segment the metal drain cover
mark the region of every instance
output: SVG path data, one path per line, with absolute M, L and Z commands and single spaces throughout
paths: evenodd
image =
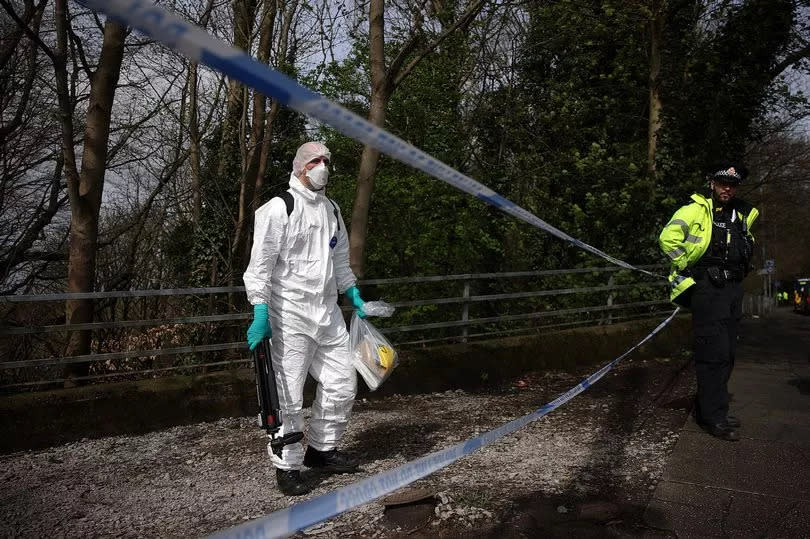
M 380 502 L 387 507 L 413 503 L 434 497 L 437 493 L 433 490 L 424 488 L 404 488 L 380 500 Z

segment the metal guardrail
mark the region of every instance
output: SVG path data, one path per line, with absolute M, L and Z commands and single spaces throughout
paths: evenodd
M 565 327 L 653 317 L 665 310 L 651 310 L 652 307 L 670 305 L 666 300 L 614 303 L 616 292 L 663 286 L 661 281 L 613 284 L 615 272 L 628 272 L 622 268 L 611 266 L 552 270 L 378 279 L 360 281 L 360 286 L 463 282 L 462 296 L 391 302 L 398 308 L 426 306 L 462 305 L 461 319 L 381 328 L 382 333 L 391 335 L 459 328 L 460 334 L 395 343 L 399 346 L 481 338 L 540 331 L 544 328 Z M 0 371 L 15 369 L 57 367 L 72 363 L 98 363 L 107 361 L 240 350 L 246 349 L 245 343 L 241 341 L 101 353 L 67 357 L 53 357 L 0 361 Z M 230 313 L 197 316 L 92 322 L 77 324 L 11 326 L 4 322 L 0 327 L 0 337 L 11 338 L 70 331 L 157 327 L 166 325 L 209 324 L 250 320 L 250 313 Z M 470 307 L 475 304 L 567 295 L 600 293 L 610 293 L 606 304 L 474 318 L 470 318 Z M 204 288 L 114 291 L 6 296 L 0 296 L 0 304 L 59 302 L 71 299 L 155 298 L 173 296 L 198 296 L 244 292 L 244 287 Z M 574 287 L 506 293 L 471 295 L 471 282 L 481 280 L 563 276 L 612 273 L 607 285 Z M 549 318 L 567 317 L 585 313 L 606 313 L 606 317 L 596 320 L 581 320 L 519 328 L 491 328 L 487 331 L 469 334 L 470 327 Z M 240 364 L 246 361 L 243 357 L 229 361 L 200 362 L 195 364 L 92 375 L 81 378 L 100 380 L 125 374 L 150 374 L 175 370 Z M 6 388 L 52 383 L 60 380 L 14 383 L 0 386 Z M 646 308 L 643 314 L 613 314 Z M 657 269 L 665 266 L 655 265 L 644 268 Z
M 195 366 L 190 365 L 144 369 L 135 372 L 140 375 L 150 375 L 190 369 L 196 367 L 215 367 L 222 366 L 235 367 L 252 364 L 253 358 L 245 358 L 237 360 L 209 362 Z M 587 326 L 590 321 L 586 320 L 542 325 L 531 328 L 536 331 L 550 332 L 569 329 L 581 326 Z M 120 378 L 122 373 L 112 373 L 72 377 L 71 381 L 98 381 L 115 378 Z M 407 345 L 434 344 L 444 341 L 458 341 L 458 336 L 446 337 L 422 340 L 399 342 L 399 346 Z M 5 385 L 1 388 L 19 388 L 65 382 L 64 378 L 46 381 L 26 382 Z M 637 320 L 646 320 L 652 318 L 652 314 L 642 314 L 627 316 L 617 316 L 610 318 L 615 323 Z M 504 330 L 497 333 L 500 337 L 528 332 L 525 327 L 520 329 Z M 492 338 L 492 332 L 469 334 L 470 339 L 479 337 Z M 235 343 L 235 349 L 241 349 L 245 347 L 244 343 Z M 666 314 L 667 310 L 661 313 Z
M 119 298 L 150 297 L 186 295 L 206 295 L 211 294 L 245 292 L 244 287 L 214 287 L 210 288 L 193 288 L 171 289 L 137 290 L 111 291 L 64 293 L 25 295 L 10 295 L 0 296 L 0 303 L 25 303 L 49 301 L 62 301 L 72 299 L 96 299 Z
M 64 331 L 71 331 L 153 326 L 168 324 L 198 323 L 224 321 L 243 320 L 248 320 L 253 317 L 250 313 L 229 314 L 144 320 L 134 320 L 38 326 L 14 327 L 0 327 L 0 336 L 9 335 L 20 335 Z M 615 285 L 561 289 L 519 293 L 443 298 L 397 302 L 391 303 L 395 308 L 403 307 L 482 302 L 509 299 L 514 299 L 606 291 L 616 291 L 644 287 L 661 286 L 657 283 L 641 283 L 628 285 Z M 173 295 L 185 295 L 185 290 L 177 289 Z M 225 290 L 230 293 L 232 289 L 211 289 L 216 291 Z M 104 298 L 113 297 L 105 294 Z M 348 306 L 343 310 L 351 310 Z M 119 296 L 123 297 L 136 297 L 134 296 Z M 243 287 L 240 292 L 245 292 Z
M 189 295 L 202 295 L 232 293 L 240 293 L 246 291 L 243 286 L 229 287 L 190 288 L 170 289 L 138 290 L 61 293 L 25 295 L 0 295 L 0 303 L 24 303 L 48 301 L 62 301 L 70 299 L 98 299 Z M 515 272 L 469 274 L 458 274 L 442 276 L 427 276 L 362 280 L 358 282 L 358 286 L 371 285 L 394 284 L 412 284 L 432 282 L 458 281 L 547 276 L 590 273 L 602 273 L 628 271 L 624 268 L 613 266 L 595 267 Z M 656 269 L 667 268 L 666 264 L 637 266 L 642 269 Z
M 229 350 L 248 348 L 245 341 L 226 343 L 145 350 L 93 354 L 58 358 L 50 358 L 14 361 L 7 361 L 0 363 L 0 369 L 6 369 L 35 366 L 62 365 L 70 363 L 99 362 L 117 359 L 125 359 L 134 358 Z M 409 326 L 401 326 L 393 328 L 379 328 L 380 332 L 386 334 L 434 329 L 472 326 L 495 322 L 533 319 L 588 312 L 601 312 L 636 307 L 641 307 L 657 305 L 668 305 L 669 301 L 647 301 L 605 306 L 599 306 L 538 312 L 482 318 L 468 320 L 422 324 Z M 240 315 L 241 319 L 248 319 L 251 315 Z M 227 318 L 231 320 L 236 318 Z
M 593 321 L 588 319 L 568 322 L 545 324 L 537 326 L 533 326 L 529 331 L 527 328 L 520 328 L 508 330 L 498 330 L 497 335 L 502 338 L 512 335 L 526 334 L 530 331 L 533 332 L 552 333 L 555 331 L 562 331 L 578 327 L 586 327 L 593 324 Z M 429 344 L 435 344 L 445 341 L 459 341 L 459 336 L 449 336 L 447 337 L 435 338 L 423 340 L 407 341 L 398 342 L 398 346 L 410 345 Z M 654 315 L 649 313 L 623 316 L 611 316 L 610 323 L 616 323 L 650 319 L 659 314 L 657 311 Z M 470 339 L 477 338 L 492 338 L 493 332 L 484 332 L 467 334 Z M 669 311 L 663 310 L 660 314 L 666 314 Z
M 0 327 L 0 336 L 9 335 L 20 335 L 67 331 L 92 330 L 122 328 L 157 326 L 168 324 L 179 324 L 242 320 L 250 319 L 252 315 L 248 313 L 214 315 L 144 320 L 123 320 L 119 321 L 56 325 L 15 327 Z
M 422 324 L 410 326 L 403 326 L 395 328 L 380 329 L 381 332 L 387 334 L 398 332 L 405 332 L 429 329 L 435 329 L 455 327 L 467 327 L 471 325 L 477 325 L 496 322 L 524 320 L 590 312 L 600 312 L 630 308 L 635 307 L 643 307 L 657 305 L 669 305 L 670 301 L 646 301 L 621 304 L 557 310 L 528 313 L 512 315 L 506 315 L 468 320 Z

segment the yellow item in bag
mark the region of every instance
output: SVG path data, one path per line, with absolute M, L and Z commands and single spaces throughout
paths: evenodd
M 378 363 L 382 368 L 387 369 L 393 367 L 394 363 L 394 352 L 392 348 L 386 345 L 377 345 L 377 355 Z
M 371 391 L 375 390 L 387 379 L 398 364 L 398 356 L 397 352 L 388 340 L 368 321 L 360 318 L 355 312 L 351 320 L 349 346 L 352 358 L 352 362 L 357 371 L 361 375 Z

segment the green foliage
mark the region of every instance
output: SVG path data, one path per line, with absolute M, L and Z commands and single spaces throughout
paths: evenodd
M 796 8 L 791 0 L 750 0 L 746 2 L 730 3 L 708 15 L 709 21 L 703 25 L 709 29 L 698 33 L 699 12 L 695 10 L 673 13 L 671 20 L 686 26 L 675 30 L 679 40 L 668 41 L 674 45 L 666 53 L 665 60 L 667 71 L 664 79 L 665 123 L 667 127 L 665 152 L 673 170 L 694 177 L 711 170 L 727 160 L 742 161 L 747 143 L 758 138 L 757 119 L 762 117 L 778 103 L 795 104 L 796 97 L 780 87 L 778 62 L 791 38 Z
M 654 204 L 655 192 L 645 177 L 646 143 L 646 119 L 642 113 L 647 100 L 645 42 L 637 20 L 638 13 L 622 4 L 557 2 L 535 6 L 530 12 L 529 30 L 518 67 L 520 77 L 516 89 L 494 91 L 491 102 L 484 100 L 476 112 L 474 121 L 475 135 L 481 142 L 481 161 L 503 167 L 503 175 L 511 180 L 498 185 L 507 196 L 563 230 L 610 253 L 636 261 L 651 260 L 655 249 L 638 251 L 637 245 L 626 240 L 637 236 L 639 225 L 649 223 L 649 214 L 639 214 L 638 208 Z M 571 265 L 583 262 L 583 257 L 569 248 L 562 252 L 552 247 L 557 252 L 553 262 Z M 524 255 L 533 257 L 531 267 L 546 267 L 545 249 L 532 249 Z M 503 110 L 509 111 L 509 117 L 504 118 Z
M 394 92 L 386 112 L 385 128 L 498 192 L 567 233 L 634 264 L 662 262 L 656 239 L 661 226 L 702 182 L 715 160 L 738 158 L 746 144 L 768 128 L 767 113 L 775 107 L 798 112 L 808 105 L 803 96 L 793 94 L 778 76 L 778 61 L 784 56 L 795 21 L 792 2 L 755 0 L 713 5 L 713 12 L 701 1 L 664 2 L 660 82 L 664 124 L 658 135 L 655 178 L 650 177 L 647 167 L 651 2 L 565 1 L 527 5 L 525 30 L 511 64 L 497 64 L 500 84 L 481 86 L 469 76 L 481 52 L 468 33 L 454 34 L 420 62 Z M 604 264 L 598 259 L 384 155 L 378 165 L 368 223 L 366 276 L 373 278 L 545 269 Z M 320 65 L 301 81 L 363 116 L 367 115 L 370 96 L 367 36 L 352 32 L 352 49 L 343 61 Z M 340 204 L 345 222 L 350 226 L 362 146 L 326 126 L 319 126 L 316 137 L 325 140 L 332 151 L 333 170 L 328 193 Z M 304 119 L 284 108 L 274 127 L 274 141 L 262 201 L 285 189 L 292 154 L 305 137 Z M 227 248 L 228 212 L 217 206 L 220 194 L 212 180 L 207 185 L 207 213 L 192 252 L 198 276 Z M 602 292 L 500 303 L 500 313 L 567 308 L 589 302 L 603 303 L 608 295 Z M 383 291 L 396 297 L 458 297 L 459 283 L 431 283 L 417 286 L 389 286 Z M 526 287 L 573 287 L 585 281 L 577 277 L 480 285 L 475 294 L 518 291 Z M 455 306 L 412 307 L 399 313 L 398 323 L 418 324 L 445 317 Z M 615 293 L 618 302 L 660 297 L 660 290 Z M 385 48 L 389 63 L 403 45 L 398 37 L 388 37 Z M 494 306 L 474 305 L 470 316 L 492 316 Z

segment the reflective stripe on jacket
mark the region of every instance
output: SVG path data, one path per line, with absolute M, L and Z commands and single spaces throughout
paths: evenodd
M 707 198 L 699 194 L 692 194 L 692 202 L 678 209 L 659 236 L 659 244 L 663 252 L 670 258 L 672 266 L 669 277 L 670 287 L 670 299 L 673 300 L 696 282 L 693 278 L 683 274 L 684 270 L 694 265 L 704 254 L 711 243 L 713 206 L 711 198 Z M 744 232 L 753 240 L 750 230 L 759 213 L 757 209 L 741 200 L 734 198 L 734 208 L 742 219 Z

